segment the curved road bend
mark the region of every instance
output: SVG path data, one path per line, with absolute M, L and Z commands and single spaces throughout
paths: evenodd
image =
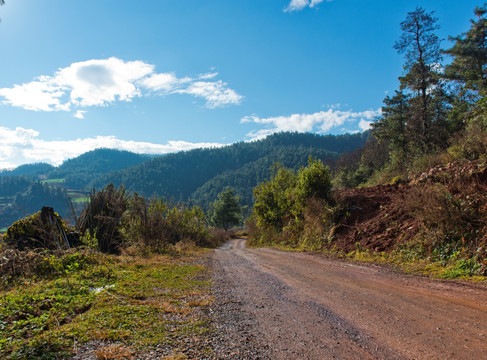
M 224 283 L 227 290 L 226 301 L 238 304 L 238 321 L 245 322 L 250 336 L 261 351 L 259 358 L 285 359 L 487 359 L 487 290 L 482 287 L 398 274 L 374 265 L 369 266 L 332 260 L 314 254 L 285 252 L 273 249 L 247 249 L 244 239 L 229 241 L 214 253 L 215 283 Z M 238 331 L 239 324 L 227 325 L 227 331 Z M 242 347 L 251 346 L 243 341 Z

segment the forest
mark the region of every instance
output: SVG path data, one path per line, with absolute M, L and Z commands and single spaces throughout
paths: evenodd
M 437 34 L 440 25 L 433 13 L 420 8 L 408 14 L 406 19 L 401 23 L 402 34 L 393 47 L 404 59 L 403 76 L 399 77 L 399 87 L 393 95 L 388 95 L 383 101 L 382 114 L 372 125 L 372 135 L 365 147 L 352 154 L 346 154 L 339 162 L 339 168 L 336 180 L 339 185 L 346 187 L 386 182 L 394 178 L 407 179 L 410 174 L 438 164 L 445 161 L 445 157 L 452 161 L 457 159 L 476 160 L 486 158 L 483 138 L 485 134 L 485 102 L 487 79 L 487 23 L 486 14 L 487 10 L 485 6 L 475 8 L 470 30 L 466 33 L 452 36 L 448 39 L 454 44 L 448 49 L 441 49 L 441 41 Z

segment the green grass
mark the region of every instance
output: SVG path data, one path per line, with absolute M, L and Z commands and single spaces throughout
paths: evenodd
M 447 262 L 433 261 L 417 254 L 412 251 L 402 250 L 395 250 L 391 252 L 375 252 L 360 248 L 358 245 L 356 250 L 347 253 L 338 249 L 331 249 L 323 250 L 322 253 L 336 258 L 365 263 L 389 264 L 401 271 L 407 273 L 445 279 L 456 279 L 477 282 L 483 282 L 487 283 L 487 276 L 482 276 L 478 275 L 480 264 L 472 259 L 464 259 L 453 256 Z M 305 251 L 313 251 L 308 249 L 296 248 L 279 244 L 269 245 L 280 250 L 296 252 Z M 254 248 L 260 246 L 249 246 Z
M 0 228 L 0 233 L 6 233 L 8 229 L 7 227 L 3 227 L 5 228 Z
M 208 294 L 209 283 L 201 279 L 204 267 L 186 265 L 169 257 L 137 258 L 107 256 L 96 253 L 83 253 L 75 252 L 58 259 L 51 256 L 45 258 L 38 271 L 42 276 L 36 279 L 24 279 L 23 283 L 0 292 L 0 359 L 56 359 L 68 357 L 75 345 L 93 340 L 123 343 L 127 348 L 143 351 L 162 343 L 177 344 L 181 337 L 196 337 L 209 331 L 209 325 L 193 313 L 196 308 L 208 305 L 211 301 Z
M 460 259 L 453 256 L 448 262 L 435 261 L 416 255 L 412 252 L 397 250 L 389 253 L 381 252 L 376 252 L 358 249 L 345 255 L 349 259 L 361 262 L 372 262 L 377 263 L 390 264 L 407 273 L 424 275 L 436 278 L 469 280 L 475 282 L 487 282 L 487 276 L 479 276 L 478 271 L 481 265 L 472 259 Z
M 64 183 L 65 179 L 63 178 L 59 178 L 57 179 L 52 179 L 42 180 L 41 183 L 46 184 L 57 184 Z
M 90 197 L 76 197 L 78 198 L 73 198 L 72 201 L 74 203 L 86 203 L 90 201 Z

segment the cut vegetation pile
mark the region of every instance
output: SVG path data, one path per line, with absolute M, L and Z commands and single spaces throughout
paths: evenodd
M 346 209 L 346 215 L 341 217 L 333 232 L 333 245 L 347 253 L 358 248 L 381 252 L 396 249 L 399 244 L 406 242 L 415 236 L 419 229 L 419 221 L 413 217 L 408 210 L 407 200 L 409 186 L 382 185 L 366 188 L 359 188 L 343 190 L 339 195 Z

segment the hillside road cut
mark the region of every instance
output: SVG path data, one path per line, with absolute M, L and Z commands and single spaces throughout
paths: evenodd
M 400 274 L 381 266 L 360 264 L 329 259 L 316 254 L 289 252 L 266 248 L 254 249 L 246 248 L 244 239 L 229 241 L 213 254 L 215 306 L 211 310 L 215 315 L 221 343 L 215 350 L 219 358 L 238 359 L 487 359 L 487 290 L 485 286 L 438 280 Z

